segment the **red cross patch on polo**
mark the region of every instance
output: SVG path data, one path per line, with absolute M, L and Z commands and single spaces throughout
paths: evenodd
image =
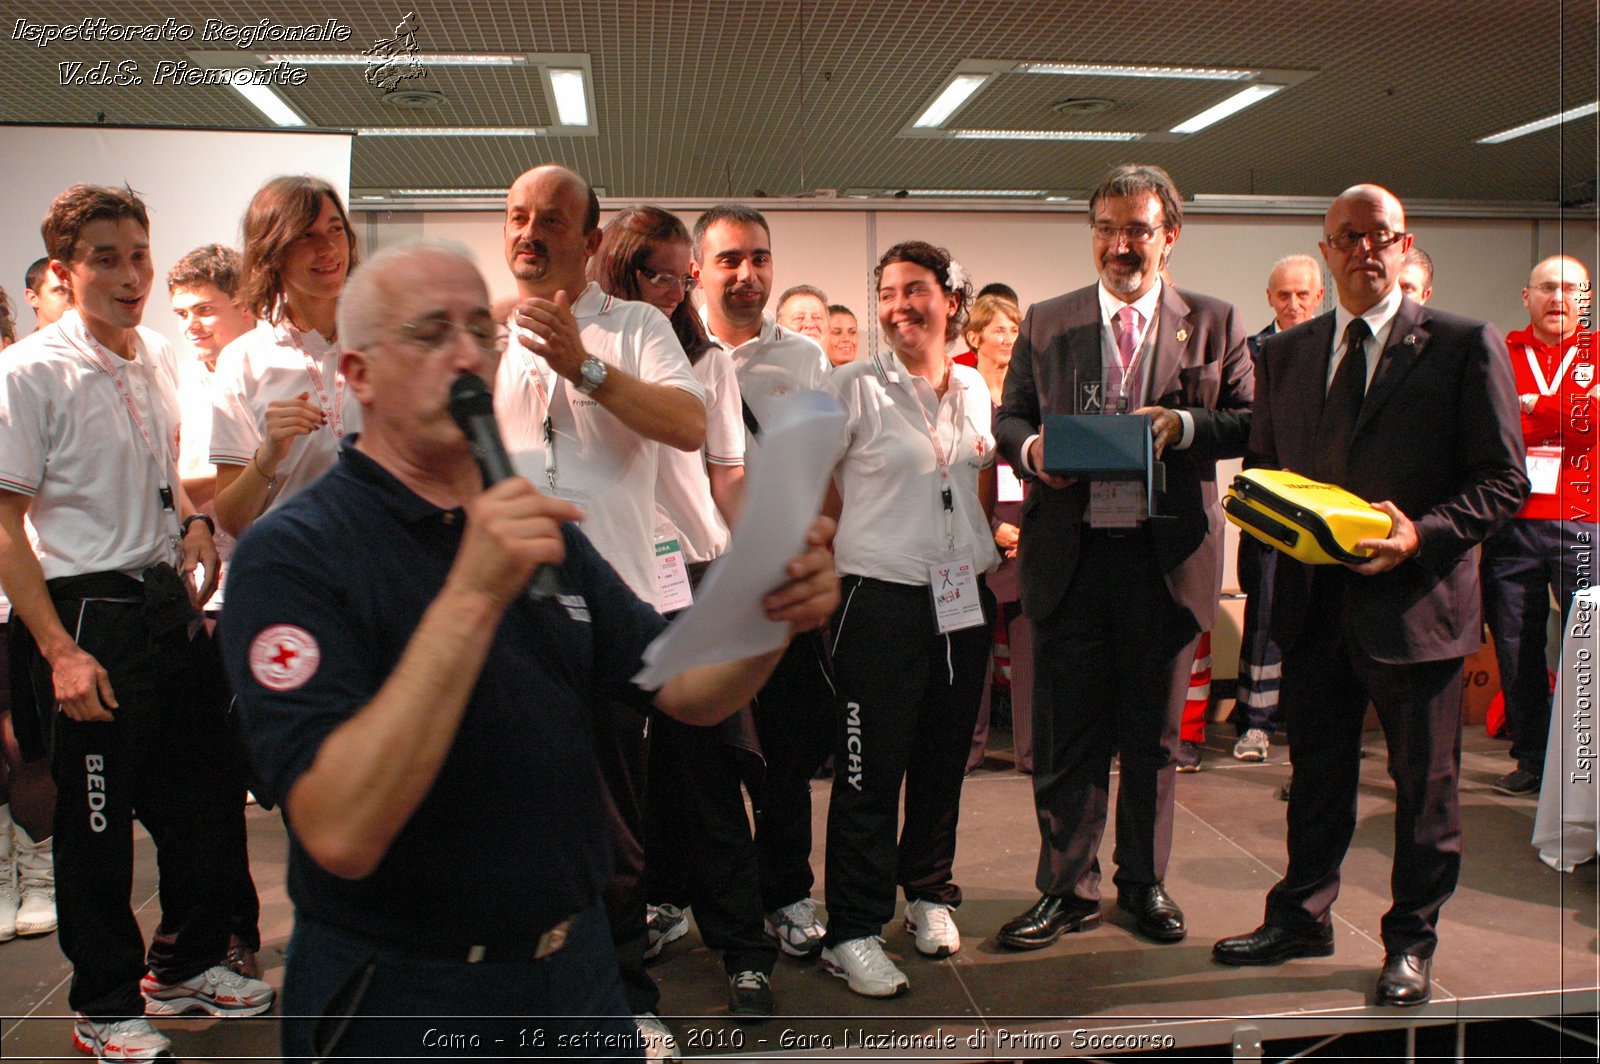
M 301 687 L 315 675 L 320 662 L 320 649 L 314 637 L 305 629 L 291 625 L 275 625 L 261 631 L 252 641 L 249 652 L 249 663 L 252 676 L 262 686 L 275 692 L 287 692 Z

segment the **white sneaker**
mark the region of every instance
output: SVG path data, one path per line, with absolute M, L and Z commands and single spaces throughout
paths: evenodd
M 953 919 L 953 910 L 948 906 L 936 902 L 919 900 L 907 903 L 904 922 L 905 929 L 914 935 L 916 949 L 925 956 L 936 958 L 945 958 L 958 951 L 961 945 L 959 932 Z
M 816 900 L 807 897 L 766 914 L 764 921 L 765 933 L 776 939 L 782 951 L 790 956 L 804 958 L 813 956 L 821 949 L 825 928 L 815 915 Z
M 276 993 L 267 982 L 242 975 L 222 965 L 216 965 L 188 980 L 172 984 L 162 983 L 149 972 L 141 979 L 140 988 L 146 1003 L 146 1015 L 161 1016 L 176 1016 L 198 1009 L 218 1017 L 244 1017 L 258 1015 L 270 1008 Z
M 53 837 L 36 843 L 20 825 L 13 825 L 15 839 L 16 863 L 20 900 L 16 921 L 16 933 L 24 936 L 41 935 L 55 931 L 57 927 L 53 862 Z
M 677 1061 L 682 1060 L 675 1038 L 664 1022 L 656 1014 L 646 1013 L 635 1016 L 635 1020 L 640 1036 L 644 1059 L 648 1061 Z
M 73 1045 L 80 1051 L 103 1061 L 143 1061 L 159 1059 L 173 1059 L 170 1050 L 170 1041 L 143 1018 L 135 1018 L 103 1024 L 95 1022 L 79 1013 L 73 1032 Z
M 1270 742 L 1270 736 L 1261 728 L 1250 728 L 1238 739 L 1233 749 L 1233 755 L 1236 759 L 1247 762 L 1263 762 L 1267 759 Z
M 647 960 L 656 958 L 668 944 L 686 935 L 688 931 L 688 920 L 685 910 L 669 903 L 658 905 L 647 905 L 647 945 L 642 957 Z
M 821 964 L 830 973 L 847 980 L 849 988 L 860 995 L 879 998 L 896 997 L 909 989 L 908 979 L 888 957 L 882 949 L 882 937 L 866 936 L 821 949 Z
M 13 851 L 12 823 L 9 804 L 0 804 L 0 942 L 8 941 L 17 935 L 17 918 L 20 900 L 16 884 L 16 875 Z

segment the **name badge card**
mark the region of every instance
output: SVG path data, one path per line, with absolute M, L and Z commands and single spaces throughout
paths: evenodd
M 655 576 L 660 612 L 666 614 L 692 606 L 693 597 L 684 553 L 680 541 L 675 537 L 656 541 L 654 545 L 655 559 Z
M 1525 462 L 1528 475 L 1531 482 L 1531 493 L 1539 495 L 1552 495 L 1558 492 L 1563 452 L 1561 446 L 1539 446 L 1527 448 Z
M 970 556 L 960 556 L 951 560 L 935 563 L 929 566 L 931 588 L 938 632 L 942 634 L 982 625 L 985 621 L 978 586 L 978 574 Z
M 1089 525 L 1095 528 L 1135 528 L 1148 517 L 1145 483 L 1141 481 L 1097 481 L 1090 483 Z

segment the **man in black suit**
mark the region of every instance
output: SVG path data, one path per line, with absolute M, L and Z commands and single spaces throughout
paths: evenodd
M 1527 494 L 1516 394 L 1504 342 L 1492 326 L 1425 308 L 1403 295 L 1395 280 L 1412 242 L 1398 198 L 1376 185 L 1358 185 L 1341 194 L 1327 211 L 1321 248 L 1339 293 L 1337 310 L 1265 341 L 1259 369 L 1258 403 L 1249 445 L 1257 465 L 1293 470 L 1369 498 L 1393 522 L 1387 536 L 1357 543 L 1373 556 L 1357 565 L 1313 567 L 1280 557 L 1276 575 L 1272 633 L 1284 649 L 1282 700 L 1291 733 L 1295 783 L 1288 810 L 1288 869 L 1267 897 L 1265 922 L 1257 931 L 1216 942 L 1213 957 L 1226 965 L 1257 965 L 1334 952 L 1330 910 L 1339 888 L 1339 869 L 1354 832 L 1362 725 L 1367 701 L 1373 700 L 1386 735 L 1396 800 L 1393 905 L 1381 920 L 1386 956 L 1375 994 L 1378 1005 L 1418 1005 L 1429 999 L 1438 913 L 1456 885 L 1460 862 L 1458 791 L 1463 657 L 1477 646 L 1481 629 L 1476 545 L 1513 515 Z
M 1111 755 L 1121 754 L 1115 858 L 1119 905 L 1134 915 L 1140 933 L 1159 942 L 1178 941 L 1186 932 L 1183 914 L 1162 885 L 1171 845 L 1174 774 L 1182 706 L 1196 639 L 1213 623 L 1221 577 L 1221 521 L 1215 491 L 1215 461 L 1241 454 L 1248 434 L 1252 373 L 1243 330 L 1232 305 L 1164 285 L 1159 277 L 1183 224 L 1180 200 L 1169 176 L 1157 166 L 1124 166 L 1112 171 L 1090 197 L 1092 248 L 1100 283 L 1031 307 L 1015 347 L 995 435 L 1010 464 L 1040 482 L 1023 505 L 1019 557 L 1022 606 L 1035 625 L 1035 798 L 1042 838 L 1037 904 L 1002 928 L 996 940 L 1015 949 L 1039 948 L 1100 922 L 1098 850 L 1106 823 Z M 1043 471 L 1044 414 L 1115 413 L 1146 414 L 1167 476 L 1153 516 L 1145 514 L 1143 487 L 1074 481 Z

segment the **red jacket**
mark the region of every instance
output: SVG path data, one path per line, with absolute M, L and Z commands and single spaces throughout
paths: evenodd
M 1530 327 L 1506 335 L 1518 396 L 1537 395 L 1531 413 L 1524 408 L 1520 422 L 1526 447 L 1561 447 L 1560 483 L 1555 493 L 1533 493 L 1516 518 L 1542 520 L 1563 519 L 1600 524 L 1600 503 L 1595 448 L 1600 403 L 1596 400 L 1598 352 L 1594 334 L 1579 331 L 1555 347 L 1538 341 Z M 1551 395 L 1544 395 L 1528 359 L 1530 349 L 1548 387 L 1571 350 L 1574 356 Z

